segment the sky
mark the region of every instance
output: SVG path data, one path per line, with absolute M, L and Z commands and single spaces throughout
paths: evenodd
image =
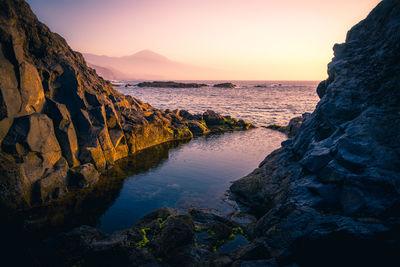
M 49 26 L 51 30 L 62 35 L 73 49 L 81 52 L 112 56 L 122 56 L 129 55 L 144 49 L 149 49 L 177 61 L 224 71 L 225 76 L 220 79 L 249 80 L 324 80 L 327 76 L 327 65 L 333 57 L 332 47 L 336 43 L 344 42 L 348 30 L 365 17 L 380 1 L 376 0 L 157 0 L 26 0 L 40 20 Z

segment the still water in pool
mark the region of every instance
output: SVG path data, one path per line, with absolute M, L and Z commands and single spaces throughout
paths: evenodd
M 270 152 L 279 147 L 281 142 L 286 139 L 285 135 L 268 129 L 259 128 L 247 131 L 233 132 L 205 137 L 198 137 L 186 144 L 170 149 L 157 164 L 144 164 L 149 167 L 143 172 L 134 174 L 124 180 L 121 191 L 114 201 L 99 219 L 97 226 L 106 233 L 126 228 L 131 226 L 147 213 L 157 208 L 164 206 L 174 207 L 184 211 L 192 207 L 198 208 L 213 209 L 217 212 L 225 215 L 232 212 L 233 208 L 225 197 L 225 192 L 230 187 L 230 181 L 243 177 L 252 171 Z M 151 161 L 155 159 L 152 155 L 146 156 L 147 151 L 143 151 L 143 155 L 137 155 L 136 163 L 142 161 Z M 124 171 L 130 167 L 125 164 Z M 133 168 L 137 168 L 136 164 Z

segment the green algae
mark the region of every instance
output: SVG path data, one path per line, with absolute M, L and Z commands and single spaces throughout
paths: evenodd
M 209 229 L 205 230 L 211 235 L 215 235 L 216 234 L 213 230 Z
M 161 217 L 157 218 L 157 220 L 159 223 L 159 228 L 161 229 L 164 224 L 171 216 L 170 214 L 169 216 L 167 216 L 165 220 L 162 218 Z
M 243 235 L 245 235 L 243 229 L 240 227 L 236 227 L 232 228 L 233 235 L 234 234 L 235 234 L 239 233 Z
M 143 239 L 135 244 L 136 249 L 137 248 L 141 248 L 146 246 L 149 241 L 147 237 L 147 235 L 146 231 L 152 230 L 149 228 L 142 228 L 141 230 L 143 234 Z

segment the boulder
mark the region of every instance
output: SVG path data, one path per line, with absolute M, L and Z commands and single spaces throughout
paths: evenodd
M 203 118 L 206 124 L 209 125 L 219 125 L 224 123 L 225 121 L 224 117 L 221 115 L 217 113 L 212 110 L 207 110 L 207 111 L 203 113 Z
M 34 203 L 44 203 L 63 196 L 68 192 L 67 183 L 66 178 L 68 174 L 68 165 L 67 161 L 62 157 L 53 167 L 52 169 L 48 169 L 44 174 L 41 179 L 37 181 L 34 185 L 32 200 L 30 200 Z
M 55 131 L 56 136 L 62 150 L 62 154 L 67 160 L 70 167 L 73 167 L 79 165 L 79 162 L 77 158 L 79 153 L 78 148 L 78 142 L 76 133 L 71 116 L 65 105 L 56 102 L 50 99 L 47 99 L 46 104 L 46 114 L 53 120 Z
M 11 154 L 22 157 L 27 156 L 31 153 L 39 154 L 45 168 L 46 167 L 54 164 L 61 158 L 61 149 L 55 136 L 53 122 L 47 115 L 35 113 L 31 115 L 22 117 L 15 119 L 13 124 L 7 135 L 4 139 L 2 145 L 2 150 Z
M 97 182 L 99 179 L 100 174 L 99 173 L 93 164 L 89 163 L 88 163 L 81 165 L 72 169 L 70 169 L 68 181 L 68 185 L 69 187 L 82 188 L 86 187 Z
M 188 121 L 187 124 L 188 127 L 191 132 L 195 135 L 202 135 L 210 133 L 210 129 L 208 129 L 206 125 L 203 123 L 196 121 Z
M 6 172 L 2 173 L 3 179 L 8 180 L 11 176 L 12 180 L 7 181 L 8 184 L 18 184 L 22 181 L 24 189 L 29 191 L 25 193 L 20 192 L 21 196 L 17 197 L 18 199 L 24 195 L 32 195 L 31 190 L 37 190 L 36 196 L 30 197 L 26 202 L 37 201 L 47 201 L 60 196 L 65 190 L 65 181 L 68 167 L 64 165 L 65 161 L 61 154 L 61 149 L 56 138 L 52 121 L 47 115 L 34 113 L 34 114 L 17 118 L 14 122 L 2 143 L 2 150 L 13 157 L 15 163 L 9 165 L 10 177 Z M 14 177 L 15 174 L 21 177 Z M 31 185 L 36 184 L 35 188 Z M 17 168 L 17 173 L 14 172 Z M 14 189 L 14 186 L 9 187 Z
M 31 64 L 27 62 L 21 62 L 19 68 L 20 89 L 21 97 L 21 115 L 28 115 L 36 112 L 38 113 L 42 111 L 45 101 L 44 92 L 40 78 L 36 67 Z

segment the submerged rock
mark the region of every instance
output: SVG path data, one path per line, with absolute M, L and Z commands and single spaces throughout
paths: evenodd
M 114 162 L 135 152 L 154 145 L 173 140 L 189 139 L 196 135 L 219 131 L 247 129 L 249 125 L 231 120 L 232 126 L 228 128 L 225 121 L 221 124 L 213 124 L 211 130 L 201 115 L 171 113 L 156 109 L 132 97 L 123 95 L 113 89 L 111 84 L 98 76 L 95 71 L 87 66 L 81 54 L 71 50 L 63 38 L 52 32 L 43 24 L 39 22 L 26 3 L 22 0 L 2 0 L 0 4 L 0 131 L 0 206 L 17 207 L 26 207 L 52 200 L 65 194 L 70 188 L 85 187 L 97 181 L 99 173 L 113 166 Z M 191 87 L 204 85 L 177 84 Z
M 400 123 L 400 5 L 400 1 L 383 0 L 370 14 L 367 18 L 352 28 L 347 34 L 346 43 L 334 46 L 335 57 L 328 66 L 329 79 L 320 83 L 317 90 L 321 99 L 314 112 L 304 121 L 292 139 L 283 143 L 281 148 L 272 153 L 249 175 L 233 183 L 230 189 L 233 197 L 259 218 L 253 233 L 266 246 L 265 258 L 275 258 L 279 265 L 296 264 L 303 266 L 329 266 L 352 265 L 375 266 L 379 265 L 392 266 L 397 260 L 397 252 L 400 248 Z

